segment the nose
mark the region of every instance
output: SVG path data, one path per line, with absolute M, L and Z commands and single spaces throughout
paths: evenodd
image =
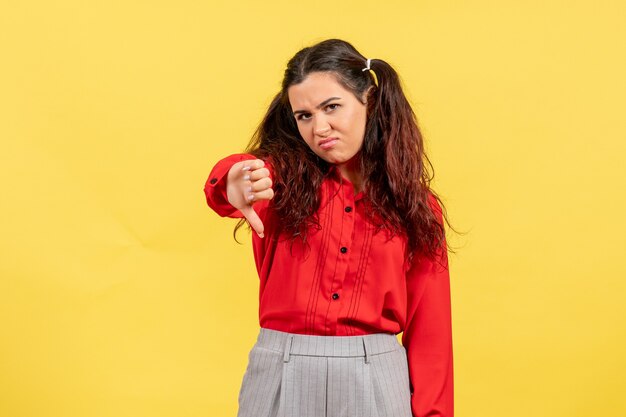
M 331 128 L 327 121 L 322 117 L 316 117 L 316 119 L 314 129 L 314 133 L 319 136 L 326 136 L 330 133 L 331 129 Z

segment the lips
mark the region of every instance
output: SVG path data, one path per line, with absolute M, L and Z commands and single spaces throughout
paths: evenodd
M 318 146 L 323 149 L 328 149 L 332 147 L 338 140 L 338 139 L 333 137 L 331 138 L 326 138 L 322 140 L 318 143 Z

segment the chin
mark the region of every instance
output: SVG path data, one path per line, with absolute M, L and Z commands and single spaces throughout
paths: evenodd
M 339 164 L 343 163 L 343 160 L 341 158 L 337 158 L 329 155 L 327 154 L 319 154 L 318 152 L 317 156 L 324 160 L 326 162 L 332 164 Z
M 343 159 L 331 158 L 323 158 L 325 161 L 331 164 L 336 165 L 341 165 L 346 163 L 347 161 Z
M 342 165 L 347 163 L 351 161 L 355 156 L 356 155 L 349 156 L 347 157 L 343 154 L 335 154 L 331 152 L 332 153 L 318 153 L 317 155 L 322 159 L 328 163 L 336 165 Z

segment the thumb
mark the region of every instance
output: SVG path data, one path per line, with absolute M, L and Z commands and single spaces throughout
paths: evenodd
M 248 206 L 240 209 L 241 212 L 247 220 L 250 225 L 255 231 L 259 235 L 260 239 L 264 237 L 264 226 L 261 220 L 256 212 L 252 206 Z

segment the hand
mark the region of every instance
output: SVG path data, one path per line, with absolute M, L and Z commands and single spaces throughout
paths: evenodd
M 254 160 L 248 160 L 235 163 L 228 172 L 227 181 L 227 197 L 230 204 L 241 212 L 247 220 L 250 225 L 262 239 L 264 236 L 264 225 L 252 206 L 256 202 L 262 200 L 271 200 L 274 196 L 271 179 L 269 177 L 269 170 L 264 167 L 264 162 L 259 159 Z

